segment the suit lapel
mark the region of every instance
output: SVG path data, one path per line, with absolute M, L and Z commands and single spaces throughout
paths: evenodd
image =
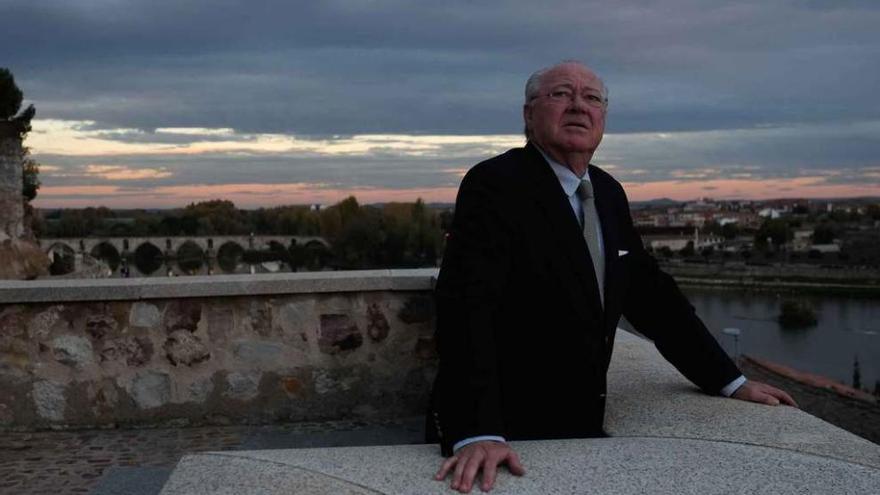
M 527 158 L 527 168 L 534 178 L 530 183 L 533 198 L 537 203 L 544 219 L 550 227 L 549 231 L 555 243 L 565 256 L 550 256 L 551 263 L 559 278 L 567 283 L 573 304 L 583 321 L 589 322 L 602 312 L 593 265 L 579 224 L 571 209 L 569 202 L 556 176 L 539 152 L 530 144 L 526 146 Z

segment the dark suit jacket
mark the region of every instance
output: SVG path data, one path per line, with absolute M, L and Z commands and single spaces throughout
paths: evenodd
M 607 371 L 617 324 L 622 313 L 643 334 L 654 340 L 660 352 L 690 380 L 713 395 L 741 374 L 703 325 L 670 276 L 660 271 L 634 230 L 625 193 L 618 182 L 595 166 L 588 167 L 603 235 L 605 258 L 605 309 L 601 305 L 591 259 L 578 222 L 554 172 L 531 143 L 476 165 L 464 177 L 458 194 L 454 218 L 435 292 L 437 307 L 437 335 L 440 363 L 428 417 L 428 441 L 440 441 L 444 455 L 450 455 L 453 443 L 477 435 L 500 435 L 510 440 L 602 436 Z

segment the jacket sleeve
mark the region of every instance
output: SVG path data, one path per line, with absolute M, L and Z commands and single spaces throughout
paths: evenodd
M 505 195 L 497 180 L 490 180 L 479 165 L 465 176 L 459 190 L 453 222 L 435 292 L 437 307 L 437 337 L 440 360 L 439 371 L 432 400 L 432 407 L 444 455 L 451 455 L 451 446 L 462 439 L 483 435 L 505 436 L 499 384 L 496 341 L 496 313 L 509 275 L 511 259 L 511 224 L 504 211 Z

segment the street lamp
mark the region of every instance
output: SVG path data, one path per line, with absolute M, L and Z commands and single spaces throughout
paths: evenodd
M 731 336 L 733 339 L 735 348 L 734 357 L 735 361 L 739 355 L 738 345 L 739 337 L 741 333 L 740 329 L 736 328 L 728 327 L 730 328 L 724 328 L 721 332 L 725 335 Z

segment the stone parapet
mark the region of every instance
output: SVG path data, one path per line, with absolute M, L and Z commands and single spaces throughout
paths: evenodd
M 369 419 L 423 413 L 435 366 L 431 288 L 436 270 L 382 270 L 359 272 L 335 272 L 149 279 L 0 281 L 0 404 L 0 428 L 25 429 L 165 424 L 246 423 L 361 417 Z
M 622 331 L 617 333 L 615 353 L 611 363 L 606 426 L 611 438 L 512 442 L 526 469 L 525 477 L 515 477 L 502 468 L 492 494 L 584 493 L 621 494 L 719 494 L 742 493 L 805 494 L 876 494 L 880 481 L 880 447 L 799 410 L 786 406 L 772 407 L 702 394 L 661 357 L 649 342 Z M 294 493 L 327 494 L 454 494 L 446 482 L 432 480 L 441 462 L 438 445 L 399 445 L 389 446 L 200 453 L 184 457 L 164 487 L 161 495 L 239 494 L 244 493 L 265 495 Z

